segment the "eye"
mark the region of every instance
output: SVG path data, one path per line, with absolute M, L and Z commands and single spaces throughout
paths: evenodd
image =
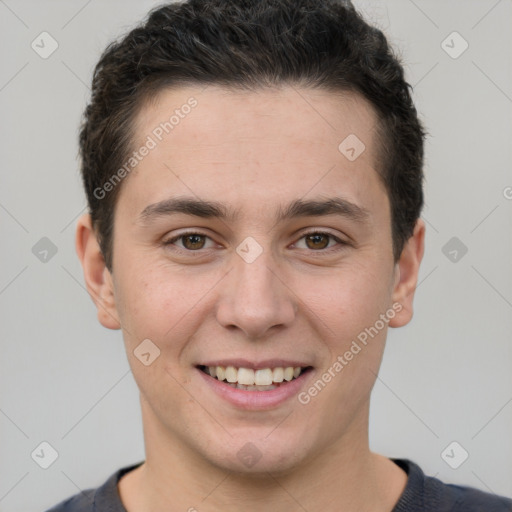
M 329 252 L 332 250 L 337 250 L 334 246 L 346 246 L 348 243 L 328 232 L 316 231 L 312 231 L 303 235 L 294 246 L 301 249 L 308 249 L 317 252 Z M 163 246 L 174 246 L 179 250 L 187 252 L 198 252 L 204 249 L 212 248 L 214 244 L 210 237 L 203 233 L 190 231 L 175 236 L 163 242 Z M 213 245 L 207 246 L 209 240 Z
M 188 232 L 186 233 L 182 233 L 174 237 L 163 242 L 165 246 L 173 245 L 177 245 L 178 249 L 184 249 L 188 251 L 197 251 L 205 248 L 206 240 L 211 240 L 207 235 L 197 232 Z M 181 241 L 182 245 L 181 246 L 176 244 L 177 241 Z
M 331 249 L 335 244 L 328 245 L 332 242 L 335 242 L 339 245 L 347 245 L 347 243 L 330 233 L 317 231 L 313 231 L 303 235 L 299 240 L 304 240 L 305 244 L 305 248 L 314 250 L 315 251 L 320 251 L 326 249 Z M 298 248 L 304 248 L 303 246 Z M 298 243 L 295 245 L 298 246 Z

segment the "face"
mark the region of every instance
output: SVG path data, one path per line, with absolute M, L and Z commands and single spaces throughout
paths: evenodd
M 375 115 L 367 102 L 355 95 L 286 87 L 279 90 L 236 92 L 211 86 L 203 90 L 192 87 L 164 91 L 141 111 L 136 124 L 137 149 L 151 137 L 156 144 L 123 182 L 115 212 L 112 274 L 103 269 L 98 295 L 104 299 L 98 314 L 105 327 L 122 328 L 128 359 L 141 393 L 145 430 L 151 429 L 161 445 L 179 444 L 186 451 L 219 468 L 248 472 L 289 471 L 329 451 L 359 444 L 367 434 L 368 400 L 380 363 L 388 327 L 407 324 L 421 250 L 415 245 L 396 265 L 393 259 L 389 198 L 375 168 L 378 159 Z M 177 109 L 181 112 L 169 133 L 156 131 Z

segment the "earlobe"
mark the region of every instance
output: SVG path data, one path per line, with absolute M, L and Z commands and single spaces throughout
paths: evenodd
M 420 217 L 417 221 L 412 235 L 405 244 L 395 270 L 396 274 L 392 297 L 394 308 L 397 312 L 396 316 L 388 323 L 392 327 L 400 327 L 407 324 L 412 319 L 413 313 L 413 301 L 418 279 L 420 265 L 424 252 L 425 222 Z
M 105 261 L 98 242 L 96 234 L 92 226 L 91 218 L 89 214 L 84 214 L 78 221 L 76 231 L 76 236 L 75 241 L 76 251 L 82 265 L 86 287 L 91 297 L 97 308 L 98 314 L 98 319 L 102 325 L 110 329 L 120 329 L 120 322 L 116 307 L 113 283 L 111 274 L 105 265 Z

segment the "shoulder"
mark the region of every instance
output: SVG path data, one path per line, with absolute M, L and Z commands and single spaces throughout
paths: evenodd
M 427 478 L 427 482 L 430 482 L 432 489 L 437 489 L 438 498 L 440 510 L 453 510 L 453 512 L 512 512 L 512 500 L 504 497 L 489 493 L 470 487 L 451 484 L 445 484 L 434 478 Z
M 122 468 L 113 473 L 100 487 L 87 489 L 68 498 L 49 509 L 45 512 L 126 512 L 120 499 L 117 485 L 122 476 L 128 472 L 140 466 L 143 462 Z
M 471 487 L 445 483 L 433 477 L 426 476 L 418 465 L 408 460 L 393 459 L 394 462 L 408 474 L 408 481 L 405 489 L 393 512 L 421 512 L 425 511 L 448 512 L 512 512 L 512 499 L 485 492 Z
M 50 509 L 45 512 L 92 512 L 94 509 L 94 496 L 97 490 L 98 489 L 87 489 L 59 503 Z

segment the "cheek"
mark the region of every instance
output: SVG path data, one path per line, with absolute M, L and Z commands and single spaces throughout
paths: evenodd
M 117 295 L 116 300 L 127 344 L 132 347 L 148 337 L 163 351 L 180 351 L 182 346 L 204 319 L 204 305 L 207 301 L 207 297 L 219 279 L 218 275 L 205 274 L 200 276 L 189 273 L 172 272 L 160 264 L 145 264 L 146 269 L 143 273 L 130 270 L 126 271 Z
M 312 396 L 319 396 L 313 400 L 316 414 L 323 416 L 326 423 L 333 422 L 333 429 L 337 431 L 344 428 L 349 412 L 359 410 L 363 403 L 368 400 L 381 362 L 384 349 L 388 323 L 380 317 L 390 310 L 389 301 L 389 289 L 370 272 L 347 275 L 344 279 L 330 279 L 328 291 L 324 292 L 310 293 L 305 301 L 310 307 L 309 319 L 313 323 L 316 335 L 321 339 L 326 351 L 323 366 L 319 368 L 310 389 Z
M 179 371 L 180 359 L 190 337 L 193 333 L 198 319 L 193 306 L 198 302 L 198 291 L 178 277 L 172 280 L 157 271 L 148 270 L 142 274 L 134 274 L 130 277 L 126 276 L 122 286 L 119 290 L 120 304 L 120 315 L 126 352 L 133 375 L 139 388 L 151 403 L 158 408 L 164 408 L 170 399 L 175 404 L 183 402 L 182 386 L 186 385 L 186 373 Z M 144 359 L 146 352 L 150 355 Z
M 303 310 L 314 326 L 317 335 L 322 341 L 329 355 L 319 373 L 328 372 L 337 376 L 331 380 L 338 382 L 332 388 L 333 394 L 343 401 L 359 401 L 369 394 L 372 387 L 382 358 L 390 315 L 386 314 L 391 310 L 391 292 L 388 281 L 390 277 L 377 265 L 365 265 L 361 264 L 339 271 L 329 279 L 321 280 L 315 279 L 316 286 L 304 287 L 301 294 L 307 307 Z M 326 379 L 332 378 L 327 375 Z
M 355 336 L 364 328 L 374 324 L 380 314 L 385 312 L 390 306 L 391 288 L 389 284 L 391 276 L 383 266 L 374 261 L 365 264 L 362 257 L 359 262 L 334 269 L 328 275 L 311 277 L 302 277 L 296 281 L 295 286 L 302 301 L 318 318 L 317 323 L 323 324 L 329 334 L 328 338 L 333 338 L 347 340 L 347 336 Z

